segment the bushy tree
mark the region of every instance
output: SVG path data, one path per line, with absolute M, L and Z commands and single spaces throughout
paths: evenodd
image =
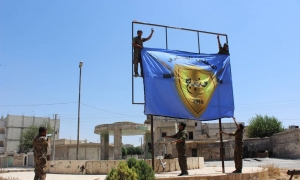
M 133 147 L 129 147 L 125 149 L 127 149 L 127 155 L 133 155 L 135 152 L 135 148 Z
M 265 116 L 259 115 L 254 116 L 256 117 L 251 118 L 249 122 L 249 126 L 247 127 L 248 135 L 249 138 L 260 137 L 269 137 L 276 133 L 279 133 L 284 131 L 284 129 L 282 125 L 282 122 L 277 119 L 276 117 L 272 116 L 271 117 L 266 115 Z
M 134 152 L 134 154 L 141 155 L 142 155 L 142 149 L 139 147 L 135 147 Z
M 128 174 L 135 173 L 136 177 L 136 180 L 155 180 L 155 174 L 153 170 L 145 161 L 141 160 L 137 160 L 134 158 L 129 158 L 126 163 L 124 162 L 122 162 L 120 163 L 117 169 L 112 169 L 105 179 L 110 180 L 123 180 L 127 178 L 129 180 L 133 179 L 135 180 L 133 176 L 130 177 Z M 128 170 L 127 174 L 124 172 Z M 119 169 L 122 168 L 122 171 Z M 127 175 L 125 177 L 124 173 L 125 174 Z M 121 163 L 123 164 L 121 165 L 120 165 Z
M 142 149 L 139 147 L 130 147 L 126 148 L 128 156 L 129 155 L 134 155 L 134 154 L 138 155 L 142 155 Z
M 117 169 L 112 169 L 106 177 L 106 180 L 138 180 L 138 176 L 136 172 L 132 169 L 129 168 L 126 162 L 123 161 L 118 165 Z
M 127 154 L 127 149 L 123 147 L 122 148 L 122 156 L 126 156 Z
M 127 161 L 128 167 L 132 169 L 136 172 L 138 176 L 138 180 L 155 180 L 155 174 L 151 166 L 150 166 L 143 160 L 137 160 L 134 158 L 129 158 Z
M 32 125 L 22 133 L 22 137 L 20 141 L 19 148 L 19 152 L 23 153 L 27 153 L 29 150 L 33 148 L 33 141 L 35 137 L 39 134 L 39 127 L 34 125 Z M 50 124 L 51 123 L 45 123 L 41 126 L 47 127 L 47 132 L 48 134 L 52 134 L 54 131 Z

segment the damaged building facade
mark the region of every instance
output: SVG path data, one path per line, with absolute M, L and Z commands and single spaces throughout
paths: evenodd
M 186 122 L 186 130 L 188 134 L 188 138 L 186 141 L 186 149 L 187 157 L 204 157 L 204 161 L 209 161 L 220 160 L 220 142 L 219 123 L 204 123 L 206 122 L 184 119 L 179 119 L 157 116 L 153 116 L 154 138 L 154 156 L 164 156 L 164 154 L 170 154 L 174 157 L 178 156 L 175 145 L 169 143 L 173 139 L 167 139 L 163 137 L 173 135 L 178 131 L 177 126 L 177 122 Z M 244 137 L 244 158 L 253 157 L 260 157 L 259 153 L 267 152 L 267 156 L 279 158 L 300 158 L 300 131 L 298 127 L 288 129 L 284 132 L 275 134 L 271 137 L 261 138 L 247 138 L 247 128 L 245 128 Z M 233 160 L 234 156 L 234 148 L 235 144 L 234 137 L 223 134 L 223 145 L 225 152 L 224 160 Z M 151 158 L 151 133 L 149 130 L 144 136 L 145 147 L 146 151 L 146 158 Z M 236 132 L 236 127 L 235 123 L 222 123 L 222 130 L 226 132 Z M 145 124 L 150 124 L 150 116 L 148 116 Z M 243 122 L 237 122 L 243 124 Z

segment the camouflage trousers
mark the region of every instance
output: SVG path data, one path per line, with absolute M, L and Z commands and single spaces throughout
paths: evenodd
M 139 53 L 134 53 L 134 57 L 133 61 L 134 67 L 134 72 L 137 73 L 138 73 L 138 64 L 140 64 L 141 74 L 142 77 L 143 75 L 143 69 L 142 65 L 141 54 Z
M 178 153 L 178 160 L 181 171 L 183 174 L 188 174 L 187 167 L 187 162 L 186 149 L 184 148 L 179 148 L 177 149 Z
M 46 180 L 46 163 L 38 163 L 40 164 L 35 164 L 34 172 L 35 172 L 34 180 Z
M 237 146 L 236 145 L 234 152 L 234 158 L 235 166 L 236 170 L 237 170 L 241 171 L 242 169 L 243 153 L 243 146 L 239 146 L 241 145 Z

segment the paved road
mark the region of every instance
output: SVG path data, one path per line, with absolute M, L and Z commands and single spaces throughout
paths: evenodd
M 283 159 L 269 158 L 253 158 L 255 159 L 246 158 L 245 160 L 244 158 L 243 165 L 245 167 L 261 167 L 272 164 L 276 167 L 278 167 L 284 169 L 300 169 L 300 159 L 296 160 Z M 205 162 L 205 166 L 208 167 L 220 167 L 222 166 L 221 161 L 211 161 L 209 162 Z M 225 167 L 234 167 L 234 161 L 225 161 Z
M 243 163 L 244 167 L 261 167 L 265 166 L 269 164 L 274 164 L 274 166 L 278 166 L 279 168 L 290 169 L 300 169 L 300 159 L 298 160 L 275 159 L 273 158 L 256 158 L 254 159 L 244 159 Z M 75 175 L 55 174 L 47 174 L 47 180 L 104 180 L 106 176 L 104 175 Z M 12 172 L 10 173 L 6 173 L 0 174 L 1 177 L 9 178 L 11 177 L 18 178 L 18 180 L 32 180 L 34 176 L 34 172 Z M 213 171 L 219 172 L 220 170 L 221 165 L 221 161 L 212 161 L 210 162 L 205 162 L 205 169 L 201 169 L 202 171 L 206 171 L 206 172 L 210 169 Z M 228 172 L 232 171 L 234 166 L 234 162 L 232 161 L 225 161 L 225 171 Z M 159 176 L 168 176 L 172 174 L 175 176 L 179 173 L 177 172 L 170 172 L 172 173 L 160 174 L 156 175 Z M 194 175 L 199 174 L 199 172 L 195 172 Z M 190 174 L 193 175 L 192 171 Z M 201 171 L 200 174 L 202 174 Z

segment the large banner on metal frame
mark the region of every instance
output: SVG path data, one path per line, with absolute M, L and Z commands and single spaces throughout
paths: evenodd
M 162 49 L 144 48 L 141 53 L 144 73 L 145 103 L 145 115 L 152 115 L 165 116 L 179 118 L 199 120 L 214 120 L 219 118 L 230 117 L 234 117 L 234 103 L 231 72 L 230 63 L 230 56 L 221 54 L 200 54 Z

